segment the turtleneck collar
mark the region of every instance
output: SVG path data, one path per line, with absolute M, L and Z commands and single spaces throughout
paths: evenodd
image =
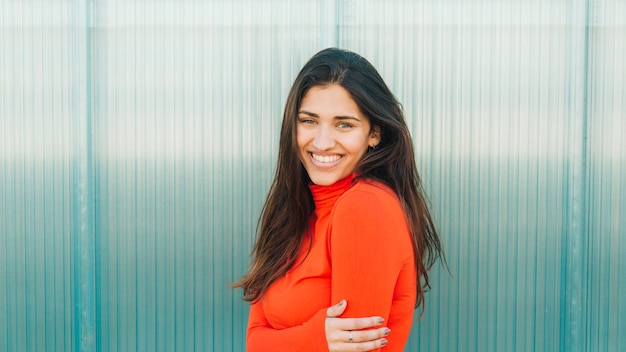
M 337 199 L 352 186 L 352 182 L 356 175 L 353 173 L 343 179 L 338 181 L 331 185 L 325 186 L 310 184 L 309 187 L 311 191 L 315 205 L 315 213 L 318 218 L 323 215 L 329 213 L 332 209 Z

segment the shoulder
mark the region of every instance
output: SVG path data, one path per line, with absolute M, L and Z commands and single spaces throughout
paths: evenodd
M 348 211 L 355 215 L 360 214 L 364 216 L 375 214 L 379 217 L 385 214 L 390 215 L 389 213 L 403 216 L 402 208 L 399 199 L 393 190 L 389 187 L 379 182 L 365 179 L 366 180 L 359 180 L 336 201 L 335 208 L 335 212 L 343 212 Z
M 400 205 L 398 198 L 394 191 L 383 183 L 376 181 L 364 179 L 358 181 L 347 191 L 346 191 L 338 201 L 338 203 L 348 203 L 354 201 L 371 201 L 389 203 Z
M 399 253 L 408 248 L 407 256 L 413 252 L 410 237 L 410 233 L 404 212 L 397 196 L 390 188 L 380 183 L 367 180 L 359 180 L 338 199 L 332 212 L 330 227 L 333 244 L 341 246 L 343 244 L 355 247 L 353 243 L 358 242 L 364 245 L 368 244 L 380 250 L 384 247 L 390 248 Z

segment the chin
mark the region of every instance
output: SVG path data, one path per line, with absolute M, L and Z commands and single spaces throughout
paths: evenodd
M 323 175 L 315 176 L 315 175 L 312 177 L 309 175 L 311 182 L 317 185 L 323 186 L 327 186 L 331 185 L 344 178 L 345 177 L 333 175 Z

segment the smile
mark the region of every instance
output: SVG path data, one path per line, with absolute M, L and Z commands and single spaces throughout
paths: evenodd
M 343 157 L 340 155 L 325 156 L 314 154 L 315 153 L 311 153 L 309 154 L 313 157 L 312 158 L 321 163 L 333 163 L 341 159 Z

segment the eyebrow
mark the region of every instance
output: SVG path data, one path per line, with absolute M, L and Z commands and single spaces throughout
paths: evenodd
M 362 121 L 358 118 L 354 116 L 348 115 L 341 115 L 333 117 L 336 120 L 354 120 L 359 122 Z M 301 110 L 297 113 L 300 114 L 304 114 L 312 117 L 316 117 L 319 118 L 319 115 L 305 110 Z

